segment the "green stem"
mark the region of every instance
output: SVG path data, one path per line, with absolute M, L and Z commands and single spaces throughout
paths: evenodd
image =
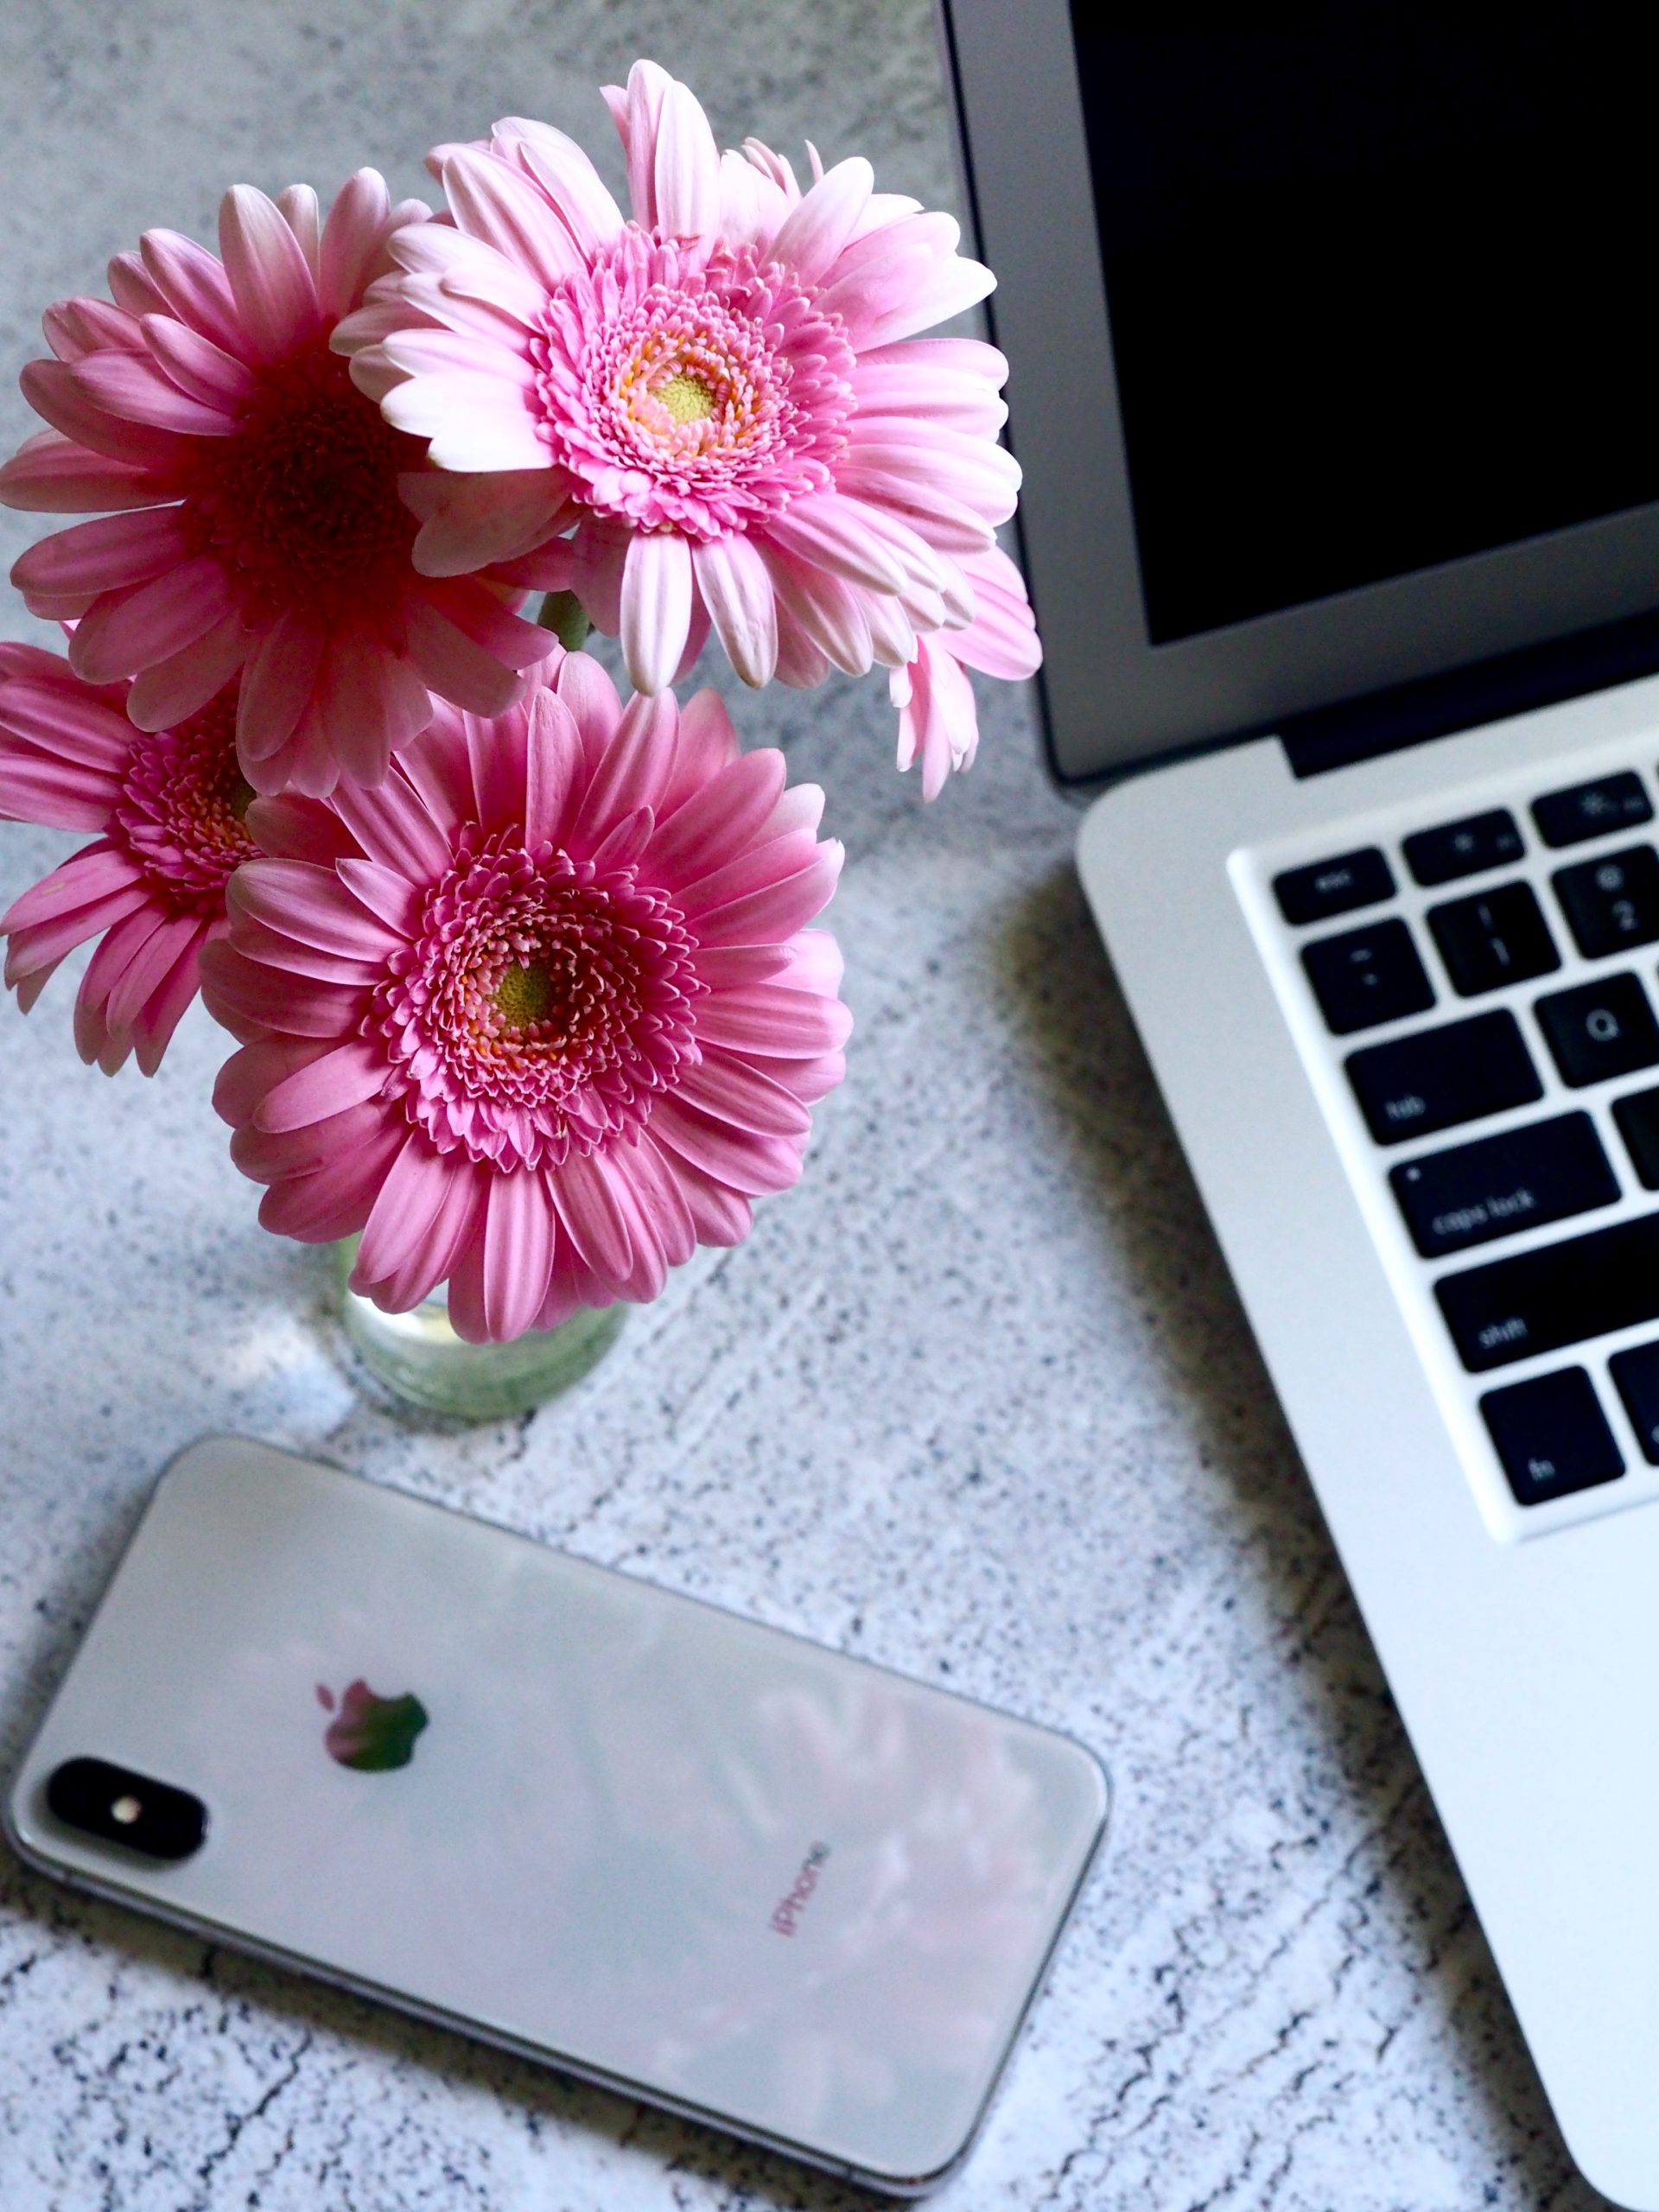
M 580 651 L 594 626 L 574 591 L 565 590 L 546 594 L 537 619 L 540 626 L 552 631 L 566 651 Z

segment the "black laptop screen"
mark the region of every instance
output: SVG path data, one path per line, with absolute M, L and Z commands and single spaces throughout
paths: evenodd
M 1169 642 L 1659 499 L 1659 35 L 1599 6 L 1541 10 L 1490 6 L 1099 9 L 1072 0 L 1147 615 L 1154 644 Z

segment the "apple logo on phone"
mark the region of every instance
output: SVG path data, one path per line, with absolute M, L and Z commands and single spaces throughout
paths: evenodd
M 339 1764 L 359 1771 L 387 1771 L 410 1764 L 417 1737 L 429 1724 L 429 1715 L 418 1699 L 410 1693 L 391 1698 L 376 1695 L 363 1678 L 353 1681 L 338 1698 L 326 1684 L 316 1685 L 317 1701 L 334 1716 L 323 1739 L 327 1754 Z

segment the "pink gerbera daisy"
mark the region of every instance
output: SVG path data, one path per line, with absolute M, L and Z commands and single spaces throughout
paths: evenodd
M 990 271 L 958 254 L 955 220 L 874 189 L 868 162 L 845 160 L 802 192 L 788 163 L 755 142 L 721 160 L 702 111 L 688 88 L 644 60 L 607 97 L 626 149 L 633 217 L 626 219 L 579 148 L 548 125 L 514 118 L 498 124 L 488 144 L 440 147 L 431 157 L 454 222 L 412 226 L 389 242 L 397 268 L 334 336 L 392 424 L 424 440 L 441 469 L 509 485 L 522 521 L 540 495 L 547 532 L 577 526 L 543 562 L 542 581 L 573 588 L 600 629 L 620 635 L 633 684 L 654 694 L 691 663 L 711 625 L 741 677 L 810 686 L 830 672 L 918 664 L 918 638 L 985 621 L 976 572 L 1014 506 L 1020 472 L 998 442 L 1007 362 L 983 342 L 912 335 L 972 304 L 992 289 Z M 491 501 L 478 490 L 416 552 L 435 575 L 495 556 Z M 1001 599 L 1024 591 L 1005 562 L 989 620 L 1001 631 Z M 1027 617 L 1020 672 L 1036 664 L 1035 634 Z
M 58 303 L 44 319 L 54 359 L 31 362 L 22 373 L 24 395 L 54 428 L 32 438 L 0 472 L 0 501 L 33 512 L 110 513 L 48 537 L 18 560 L 12 575 L 35 614 L 76 622 L 69 654 L 76 671 L 94 684 L 136 677 L 128 708 L 144 729 L 174 728 L 241 676 L 237 735 L 244 774 L 259 790 L 328 791 L 342 770 L 370 783 L 384 776 L 389 754 L 430 720 L 434 692 L 475 711 L 498 712 L 518 694 L 519 671 L 549 649 L 549 636 L 512 613 L 523 588 L 506 575 L 423 576 L 411 562 L 423 487 L 421 446 L 389 426 L 329 346 L 333 330 L 389 264 L 386 238 L 427 217 L 419 201 L 392 207 L 382 179 L 366 168 L 347 181 L 322 225 L 315 193 L 296 186 L 276 202 L 245 186 L 226 194 L 219 222 L 222 262 L 182 236 L 156 230 L 110 265 L 114 304 L 86 297 Z
M 134 1052 L 144 1074 L 154 1074 L 181 1014 L 197 993 L 201 949 L 226 929 L 225 887 L 234 868 L 257 851 L 242 817 L 252 793 L 239 774 L 235 747 L 236 696 L 232 687 L 175 727 L 147 733 L 136 728 L 125 712 L 127 685 L 89 686 L 55 656 L 29 645 L 0 645 L 0 817 L 100 834 L 19 899 L 0 918 L 0 934 L 8 939 L 5 981 L 28 1011 L 63 957 L 78 944 L 103 935 L 76 997 L 75 1039 L 82 1057 L 111 1074 Z
M 815 835 L 823 796 L 810 785 L 785 791 L 783 755 L 770 748 L 742 754 L 717 697 L 634 699 L 626 710 L 598 664 L 576 653 L 525 704 L 490 722 L 442 713 L 372 792 L 341 785 L 330 801 L 261 800 L 251 817 L 268 855 L 239 870 L 230 888 L 231 934 L 204 963 L 207 1005 L 245 1043 L 224 1070 L 216 1096 L 239 1166 L 270 1187 L 260 1211 L 266 1227 L 311 1242 L 362 1233 L 353 1286 L 390 1311 L 410 1308 L 447 1278 L 451 1318 L 464 1338 L 496 1341 L 559 1321 L 580 1306 L 651 1299 L 697 1243 L 733 1244 L 748 1230 L 752 1198 L 793 1185 L 809 1131 L 809 1105 L 840 1079 L 849 1017 L 836 997 L 841 960 L 830 936 L 804 927 L 831 894 L 842 853 Z

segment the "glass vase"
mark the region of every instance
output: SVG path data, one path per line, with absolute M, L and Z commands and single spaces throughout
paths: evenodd
M 494 1419 L 530 1411 L 575 1383 L 588 1373 L 613 1343 L 622 1325 L 626 1306 L 578 1310 L 569 1319 L 549 1330 L 531 1330 L 510 1343 L 475 1344 L 459 1337 L 449 1319 L 444 1287 L 407 1313 L 389 1314 L 352 1290 L 348 1282 L 358 1246 L 354 1236 L 334 1247 L 341 1325 L 356 1355 L 373 1377 L 397 1398 L 425 1410 L 465 1420 Z

